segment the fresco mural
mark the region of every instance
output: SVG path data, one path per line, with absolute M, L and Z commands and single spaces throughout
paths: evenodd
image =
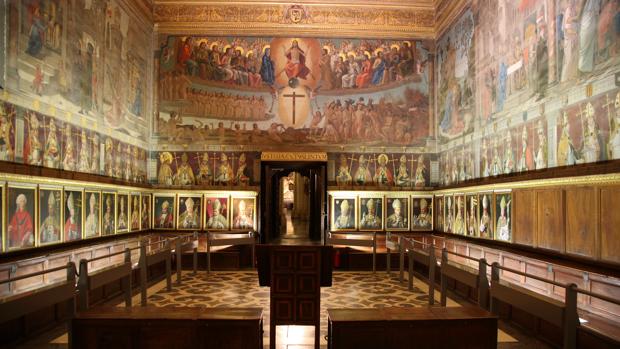
M 59 118 L 46 115 L 18 106 L 5 102 L 0 105 L 0 160 L 17 162 L 32 165 L 95 174 L 101 174 L 135 183 L 145 183 L 147 179 L 146 163 L 147 159 L 147 150 L 142 148 L 125 143 L 92 130 L 88 125 L 76 126 Z M 23 140 L 20 144 L 16 144 L 16 120 L 23 121 Z M 15 149 L 22 149 L 22 158 L 15 158 Z M 103 156 L 103 168 L 101 160 Z
M 431 63 L 427 43 L 413 41 L 295 38 L 279 38 L 176 36 L 161 36 L 158 57 L 159 68 L 158 81 L 159 117 L 156 123 L 155 134 L 171 142 L 204 142 L 208 144 L 250 144 L 273 145 L 292 143 L 325 147 L 330 145 L 349 144 L 379 145 L 421 145 L 429 135 L 429 103 Z
M 9 21 L 8 33 L 7 72 L 6 86 L 12 91 L 72 113 L 78 113 L 108 128 L 145 141 L 148 136 L 147 78 L 149 74 L 150 47 L 144 44 L 150 41 L 151 28 L 145 20 L 132 16 L 131 3 L 120 0 L 94 1 L 84 0 L 75 1 L 47 0 L 19 0 L 10 2 L 8 16 L 17 19 Z
M 425 154 L 385 153 L 329 153 L 328 158 L 334 160 L 335 166 L 335 177 L 336 185 L 341 186 L 360 186 L 369 185 L 411 187 L 421 188 L 430 186 L 430 176 L 429 171 L 431 158 Z
M 157 160 L 158 161 L 157 184 L 161 185 L 170 186 L 209 185 L 234 185 L 243 186 L 255 183 L 253 173 L 254 162 L 259 158 L 260 154 L 252 152 L 176 152 L 163 151 L 165 152 L 159 152 Z
M 474 93 L 475 89 L 474 52 L 474 16 L 471 10 L 467 10 L 437 42 L 437 82 L 436 86 L 437 96 L 437 107 L 438 135 L 439 139 L 448 140 L 473 132 L 474 122 Z
M 532 0 L 506 1 L 474 0 L 470 9 L 466 10 L 438 42 L 437 67 L 437 118 L 442 184 L 453 184 L 469 179 L 545 168 L 616 159 L 620 142 L 618 132 L 620 99 L 616 82 L 620 69 L 619 45 L 620 41 L 620 5 L 615 0 Z M 458 115 L 463 120 L 470 120 L 464 115 L 471 110 L 472 115 L 472 138 L 465 132 L 449 132 L 455 105 L 465 108 L 468 104 L 472 95 L 474 107 Z M 480 167 L 467 171 L 467 160 L 476 157 Z M 473 37 L 468 33 L 473 19 Z M 463 49 L 463 42 L 469 43 L 469 50 Z M 446 103 L 451 98 L 454 104 Z M 475 151 L 468 153 L 468 147 Z

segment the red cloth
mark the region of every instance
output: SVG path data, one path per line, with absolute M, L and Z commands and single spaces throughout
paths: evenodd
M 299 63 L 291 63 L 291 56 L 290 52 L 285 56 L 289 59 L 285 66 L 285 70 L 288 77 L 289 78 L 297 77 L 302 79 L 306 79 L 307 75 L 310 73 L 310 69 L 305 65 L 305 53 L 299 48 L 300 54 Z
M 25 238 L 33 234 L 33 222 L 32 217 L 29 212 L 24 210 L 22 211 L 18 210 L 12 217 L 8 227 L 9 233 L 8 231 L 9 247 L 15 247 L 28 246 L 28 243 L 24 243 L 24 239 L 29 240 Z M 34 241 L 34 238 L 31 240 Z
M 186 61 L 190 59 L 191 59 L 192 49 L 192 47 L 188 44 L 184 42 L 180 47 L 179 50 L 177 58 L 178 63 L 182 64 L 180 65 L 185 65 Z
M 174 226 L 173 216 L 170 212 L 164 219 L 162 222 L 162 215 L 161 215 L 157 218 L 157 222 L 156 222 L 158 227 L 171 228 Z
M 362 73 L 356 77 L 356 85 L 358 88 L 362 88 L 367 86 L 369 84 L 372 79 L 373 74 L 372 67 L 370 60 L 365 60 L 362 64 Z
M 78 235 L 80 234 L 79 229 L 76 222 L 71 222 L 71 218 L 70 218 L 66 220 L 65 227 L 64 226 L 65 241 L 70 241 L 79 239 L 80 238 L 75 236 L 71 236 L 70 232 L 73 232 Z

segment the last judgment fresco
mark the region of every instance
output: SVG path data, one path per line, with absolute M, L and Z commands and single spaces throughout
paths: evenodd
M 409 146 L 422 145 L 429 136 L 429 99 L 431 62 L 427 43 L 413 41 L 355 40 L 300 38 L 244 38 L 188 36 L 162 36 L 157 54 L 159 67 L 158 82 L 159 117 L 156 124 L 155 135 L 160 137 L 160 141 L 176 144 L 202 142 L 209 144 L 257 144 L 266 145 L 299 144 L 324 147 L 335 145 L 390 145 Z

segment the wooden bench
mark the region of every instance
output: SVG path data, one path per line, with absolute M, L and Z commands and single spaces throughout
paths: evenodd
M 262 349 L 263 328 L 262 323 L 263 312 L 261 308 L 234 308 L 158 307 L 149 306 L 132 308 L 114 307 L 96 307 L 80 313 L 72 320 L 69 332 L 69 348 L 153 348 L 186 348 L 196 349 L 205 348 Z
M 497 341 L 498 321 L 496 316 L 478 307 L 422 307 L 418 308 L 342 309 L 328 309 L 328 349 L 344 349 L 351 348 L 358 349 L 383 348 L 387 349 L 410 348 L 497 348 Z

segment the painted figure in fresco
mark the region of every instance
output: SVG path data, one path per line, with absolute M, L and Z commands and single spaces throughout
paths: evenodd
M 47 216 L 41 224 L 40 231 L 40 239 L 41 243 L 60 242 L 60 212 L 57 212 L 56 197 L 54 191 L 49 191 L 49 194 L 47 202 Z
M 369 54 L 363 54 L 363 60 L 361 66 L 361 72 L 356 78 L 355 85 L 359 88 L 367 88 L 372 79 L 373 75 L 372 64 L 370 60 Z
M 579 54 L 578 69 L 583 73 L 587 73 L 592 72 L 594 68 L 597 40 L 597 30 L 601 7 L 602 0 L 586 0 L 586 1 L 581 14 L 581 18 L 579 28 Z
M 349 200 L 345 200 L 347 199 L 341 201 L 340 208 L 340 215 L 336 218 L 334 223 L 336 229 L 347 229 L 354 228 L 355 224 L 354 219 L 350 211 Z
M 194 200 L 190 197 L 185 200 L 184 206 L 185 204 L 185 211 L 181 214 L 179 218 L 179 222 L 180 228 L 187 228 L 185 229 L 194 228 L 199 228 L 199 212 L 195 212 Z
M 336 178 L 337 185 L 350 185 L 352 181 L 352 178 L 345 154 L 341 154 L 339 158 L 339 165 L 338 172 Z
M 171 166 L 170 165 L 172 162 L 172 154 L 169 152 L 162 152 L 160 155 L 160 160 L 161 164 L 159 168 L 158 175 L 158 183 L 165 185 L 173 185 L 173 178 L 174 178 Z
M 386 222 L 387 228 L 407 228 L 407 218 L 403 216 L 402 209 L 402 204 L 400 199 L 395 199 L 392 203 L 393 213 L 388 217 Z
M 400 157 L 399 162 L 399 168 L 398 168 L 395 180 L 395 184 L 398 186 L 407 186 L 411 184 L 411 179 L 408 172 L 407 165 L 407 158 L 404 154 Z
M 563 56 L 562 60 L 561 81 L 564 82 L 575 79 L 578 75 L 578 60 L 579 56 L 577 51 L 579 44 L 579 15 L 577 7 L 576 0 L 566 0 L 566 7 L 562 13 L 562 37 L 563 35 L 562 50 Z
M 548 50 L 545 26 L 545 24 L 540 22 L 538 30 L 538 39 L 536 43 L 536 68 L 537 80 L 536 91 L 538 95 L 538 100 L 544 97 L 546 91 L 548 79 L 548 68 L 549 64 L 548 59 Z M 539 16 L 540 17 L 544 16 L 541 13 Z M 541 8 L 541 12 L 543 11 Z
M 358 165 L 359 163 L 358 168 L 355 174 L 354 179 L 355 183 L 359 185 L 363 185 L 368 182 L 372 182 L 372 176 L 368 167 L 368 161 L 362 153 L 359 158 Z
M 361 69 L 353 54 L 347 54 L 347 60 L 345 63 L 345 68 L 343 74 L 341 78 L 341 82 L 342 88 L 354 88 L 356 83 L 357 76 L 361 73 Z
M 51 168 L 58 168 L 60 164 L 60 149 L 57 137 L 57 130 L 56 126 L 55 119 L 51 118 L 49 120 L 49 129 L 45 146 L 44 155 L 44 166 Z
M 611 125 L 610 130 L 609 145 L 610 159 L 620 159 L 620 91 L 616 96 L 614 104 L 615 108 L 615 118 L 610 116 L 610 123 Z
M 306 52 L 299 47 L 298 40 L 293 40 L 290 48 L 283 53 L 287 57 L 287 61 L 283 71 L 285 71 L 287 76 L 289 79 L 294 78 L 306 79 L 308 75 L 311 75 L 311 71 L 306 65 Z M 282 74 L 280 72 L 278 75 Z
M 377 214 L 377 209 L 376 204 L 374 199 L 369 199 L 366 203 L 367 212 L 364 212 L 362 218 L 360 222 L 360 228 L 373 229 L 381 229 L 381 218 Z
M 228 229 L 228 222 L 225 216 L 221 213 L 222 207 L 221 201 L 217 198 L 213 200 L 212 207 L 213 212 L 211 217 L 207 220 L 207 229 Z
M 482 157 L 481 172 L 483 177 L 487 177 L 490 176 L 491 168 L 489 163 L 488 152 L 487 138 L 483 138 L 482 140 L 481 159 Z
M 123 159 L 122 143 L 118 141 L 115 154 L 113 170 L 113 177 L 118 178 L 123 178 L 123 164 L 124 160 L 130 161 L 128 160 L 130 159 Z
M 266 84 L 270 86 L 274 84 L 275 78 L 274 63 L 270 56 L 270 47 L 265 48 L 260 69 L 260 73 L 262 81 Z
M 595 119 L 595 111 L 593 106 L 589 101 L 585 109 L 586 116 L 585 121 L 584 140 L 582 150 L 582 156 L 585 162 L 595 162 L 601 160 L 601 148 L 602 146 L 599 131 Z
M 413 222 L 414 226 L 422 228 L 430 228 L 432 225 L 432 217 L 428 209 L 428 203 L 427 199 L 423 198 L 420 201 L 420 210 L 419 214 L 413 216 Z
M 105 141 L 105 150 L 104 167 L 104 171 L 107 176 L 112 177 L 113 175 L 114 149 L 113 145 L 113 141 L 109 136 Z
M 446 203 L 446 222 L 445 230 L 443 231 L 455 233 L 454 226 L 454 216 L 452 204 L 452 197 L 448 197 Z
M 420 187 L 424 187 L 426 184 L 426 167 L 424 162 L 424 158 L 423 154 L 420 154 L 417 161 L 417 167 L 414 180 L 414 184 L 416 188 Z
M 573 165 L 577 163 L 577 156 L 570 133 L 570 126 L 567 113 L 564 110 L 562 120 L 562 133 L 560 139 L 558 143 L 557 153 L 557 160 L 558 166 Z
M 139 201 L 138 196 L 134 196 L 132 213 L 131 214 L 131 230 L 139 230 L 140 228 L 140 212 Z
M 83 172 L 90 172 L 90 163 L 88 145 L 89 145 L 87 140 L 86 131 L 82 129 L 81 136 L 81 142 L 79 154 L 78 159 L 78 171 Z
M 0 106 L 0 161 L 8 161 L 13 159 L 13 149 L 11 141 L 11 134 L 13 131 L 13 125 L 10 120 L 14 112 L 7 114 L 6 108 L 2 103 Z
M 495 176 L 499 175 L 503 172 L 502 169 L 502 164 L 501 160 L 499 156 L 498 144 L 494 142 L 493 151 L 493 155 L 491 172 L 493 176 Z
M 233 228 L 238 229 L 251 229 L 253 226 L 253 221 L 252 217 L 248 213 L 248 208 L 245 200 L 240 200 L 238 206 L 238 213 L 234 220 L 233 224 Z M 250 210 L 253 208 L 249 208 Z
M 522 143 L 521 156 L 518 163 L 517 169 L 519 172 L 526 171 L 534 169 L 534 163 L 533 152 L 531 147 L 528 143 L 528 133 L 527 126 L 524 124 L 522 134 Z
M 482 200 L 482 213 L 480 217 L 479 228 L 479 232 L 481 237 L 488 238 L 492 238 L 490 229 L 491 219 L 489 212 L 489 202 L 488 195 L 483 195 Z
M 544 128 L 542 122 L 543 121 L 539 121 L 537 125 L 538 143 L 538 147 L 536 152 L 535 163 L 535 169 L 542 169 L 547 167 L 547 160 L 548 156 L 547 149 L 547 139 L 544 133 Z
M 81 238 L 81 229 L 80 222 L 79 213 L 76 213 L 77 209 L 74 200 L 73 193 L 70 193 L 67 198 L 67 205 L 69 216 L 65 223 L 64 229 L 65 241 L 70 241 L 77 240 Z
M 456 200 L 456 216 L 454 220 L 454 228 L 453 233 L 464 235 L 465 233 L 465 218 L 463 215 L 463 206 L 462 197 L 457 195 Z
M 159 228 L 173 228 L 174 226 L 174 219 L 173 215 L 170 211 L 169 213 L 170 204 L 167 200 L 162 203 L 161 208 L 161 213 L 156 219 L 156 226 Z
M 128 219 L 125 207 L 125 196 L 123 196 L 119 195 L 119 209 L 117 221 L 117 226 L 119 231 L 122 230 L 126 230 L 128 227 Z
M 126 146 L 125 155 L 125 160 L 124 162 L 125 166 L 123 171 L 122 176 L 125 180 L 125 181 L 129 181 L 133 179 L 134 175 L 134 167 L 137 162 L 137 158 L 133 157 L 133 153 L 131 149 L 131 145 L 127 144 Z M 128 206 L 130 206 L 131 202 L 128 202 Z
M 38 56 L 43 48 L 47 27 L 46 23 L 47 17 L 42 15 L 40 7 L 38 5 L 32 8 L 31 19 L 28 43 L 28 45 L 25 52 L 32 56 Z
M 388 161 L 388 156 L 385 154 L 380 154 L 377 159 L 377 160 L 379 166 L 376 170 L 374 178 L 374 182 L 383 185 L 393 185 L 394 183 L 392 172 L 387 168 Z
M 28 112 L 26 118 L 27 124 L 29 128 L 28 147 L 29 150 L 27 154 L 28 156 L 28 164 L 40 166 L 42 163 L 42 148 L 41 144 L 39 140 L 39 134 L 40 122 L 38 116 L 33 112 Z
M 113 205 L 112 200 L 110 196 L 109 195 L 106 199 L 105 203 L 106 205 L 106 209 L 105 213 L 103 217 L 103 234 L 106 235 L 111 235 L 115 233 L 114 228 L 115 230 L 115 219 L 113 211 Z
M 7 229 L 8 247 L 25 247 L 34 246 L 34 229 L 33 218 L 26 208 L 27 202 L 27 197 L 23 194 L 19 194 L 16 199 L 16 209 L 8 224 Z
M 371 83 L 374 85 L 378 85 L 382 83 L 383 82 L 384 72 L 386 67 L 386 63 L 383 57 L 383 52 L 381 51 L 377 51 L 377 55 L 374 60 L 372 69 L 373 73 L 373 75 Z
M 468 214 L 469 212 L 467 219 L 467 235 L 471 236 L 475 236 L 476 234 L 476 228 L 478 227 L 477 222 L 476 216 L 477 210 L 477 201 L 475 197 L 471 195 L 470 200 L 470 208 Z
M 506 202 L 506 196 L 502 195 L 500 203 L 500 215 L 498 218 L 496 226 L 497 235 L 497 239 L 505 241 L 510 241 L 511 237 L 510 230 L 510 207 L 511 201 Z
M 221 159 L 215 179 L 215 182 L 221 184 L 226 184 L 230 183 L 233 178 L 233 171 L 228 159 L 228 156 L 224 153 L 221 154 Z
M 249 183 L 250 179 L 245 173 L 247 166 L 245 153 L 242 153 L 239 158 L 238 161 L 238 166 L 234 182 L 238 185 L 246 185 Z
M 504 174 L 508 174 L 513 172 L 515 167 L 515 158 L 513 150 L 512 137 L 509 132 L 508 134 L 507 132 L 507 145 L 505 146 L 504 165 Z
M 97 236 L 99 232 L 99 214 L 97 208 L 97 194 L 93 193 L 89 193 L 89 212 L 87 218 L 86 216 L 84 231 L 84 236 L 87 237 Z
M 197 176 L 196 175 L 197 183 L 201 185 L 206 185 L 211 184 L 213 177 L 209 163 L 209 157 L 208 153 L 204 153 L 200 161 L 199 166 L 199 172 Z
M 195 183 L 195 179 L 193 171 L 191 167 L 188 162 L 188 156 L 185 152 L 181 156 L 181 163 L 177 169 L 176 174 L 174 178 L 174 185 L 192 185 Z
M 142 202 L 141 223 L 141 227 L 142 229 L 146 229 L 150 228 L 150 201 L 147 197 L 143 197 Z
M 75 171 L 76 167 L 75 148 L 74 141 L 72 135 L 72 129 L 71 125 L 67 123 L 65 127 L 65 132 L 64 137 L 65 143 L 65 147 L 63 163 L 63 169 L 70 171 Z

